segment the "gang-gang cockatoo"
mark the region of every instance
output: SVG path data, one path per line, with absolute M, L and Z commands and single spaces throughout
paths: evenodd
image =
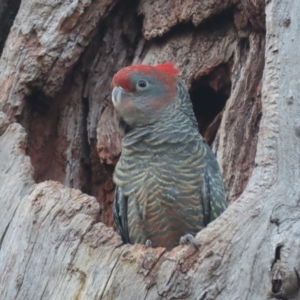
M 118 123 L 123 135 L 122 152 L 114 173 L 114 181 L 116 185 L 113 213 L 116 226 L 122 238 L 124 243 L 145 243 L 154 247 L 165 247 L 169 250 L 178 245 L 179 241 L 196 243 L 193 236 L 210 222 L 217 218 L 226 209 L 226 200 L 223 182 L 215 155 L 199 133 L 196 119 L 192 107 L 189 95 L 182 81 L 178 76 L 178 69 L 170 62 L 156 66 L 144 65 L 133 65 L 123 68 L 114 75 L 112 82 L 112 100 L 115 110 Z

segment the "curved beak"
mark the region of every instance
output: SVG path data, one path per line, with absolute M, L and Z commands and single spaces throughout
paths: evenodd
M 125 96 L 121 94 L 125 93 L 124 92 L 124 91 L 121 87 L 115 86 L 112 91 L 112 100 L 114 107 L 118 106 L 121 102 L 122 96 Z

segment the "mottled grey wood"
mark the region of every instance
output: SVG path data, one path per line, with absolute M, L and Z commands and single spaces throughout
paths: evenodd
M 95 33 L 95 29 L 101 19 L 105 17 L 114 6 L 117 0 L 92 1 L 88 0 L 78 1 L 47 1 L 30 0 L 26 1 L 22 1 L 17 15 L 8 37 L 0 59 L 0 87 L 1 91 L 0 98 L 0 108 L 6 112 L 11 120 L 21 114 L 24 107 L 24 102 L 27 96 L 37 89 L 41 91 L 46 95 L 54 95 L 62 87 L 66 73 L 72 68 Z
M 0 112 L 0 200 L 1 205 L 0 214 L 0 251 L 8 229 L 15 215 L 16 210 L 20 204 L 22 199 L 28 192 L 30 188 L 34 183 L 33 178 L 32 180 L 33 169 L 30 163 L 29 157 L 25 155 L 26 143 L 26 134 L 24 129 L 18 124 L 13 124 L 9 125 L 8 118 L 4 113 Z

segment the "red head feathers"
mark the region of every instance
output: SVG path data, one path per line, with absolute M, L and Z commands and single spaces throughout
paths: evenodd
M 131 84 L 129 76 L 135 72 L 143 74 L 147 74 L 155 76 L 167 84 L 172 84 L 180 71 L 174 66 L 173 62 L 167 62 L 162 64 L 154 66 L 148 65 L 139 64 L 133 65 L 123 68 L 116 73 L 113 78 L 111 85 L 111 87 L 119 86 L 128 91 L 131 91 L 135 88 Z
M 153 67 L 159 70 L 163 71 L 167 73 L 172 74 L 175 76 L 178 75 L 179 71 L 174 65 L 173 62 L 167 62 L 162 64 L 154 66 Z M 142 64 L 141 66 L 143 66 Z

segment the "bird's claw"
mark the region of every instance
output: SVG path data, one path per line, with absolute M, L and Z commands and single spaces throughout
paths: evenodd
M 199 251 L 199 247 L 195 238 L 190 234 L 187 234 L 185 235 L 180 238 L 180 244 L 183 245 L 187 245 L 191 244 L 192 245 L 196 248 L 195 249 Z
M 151 240 L 147 239 L 145 243 L 145 244 L 147 248 L 152 248 L 152 244 Z

